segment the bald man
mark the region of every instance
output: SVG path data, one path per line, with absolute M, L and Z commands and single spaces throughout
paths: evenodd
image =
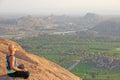
M 6 64 L 7 72 L 8 76 L 13 77 L 24 77 L 22 78 L 27 79 L 29 76 L 29 71 L 28 71 L 24 69 L 24 65 L 19 65 L 18 67 L 15 55 L 15 53 L 17 49 L 13 44 L 12 44 L 8 46 L 9 53 L 7 54 L 6 59 Z

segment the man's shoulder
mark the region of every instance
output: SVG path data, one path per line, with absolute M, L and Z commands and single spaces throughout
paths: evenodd
M 13 55 L 9 55 L 8 58 L 13 59 L 16 57 Z

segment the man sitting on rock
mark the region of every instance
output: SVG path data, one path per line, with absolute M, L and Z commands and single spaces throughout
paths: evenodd
M 7 54 L 6 59 L 6 65 L 8 76 L 13 77 L 20 77 L 26 79 L 29 77 L 29 71 L 28 71 L 25 69 L 23 64 L 18 66 L 17 63 L 15 55 L 14 55 L 17 49 L 13 44 L 12 44 L 8 46 L 9 53 Z

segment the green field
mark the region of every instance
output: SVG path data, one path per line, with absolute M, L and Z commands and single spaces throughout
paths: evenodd
M 120 46 L 120 39 L 117 39 L 117 41 L 113 39 L 113 40 L 107 39 L 109 38 L 105 39 L 105 38 L 101 40 L 101 38 L 96 38 L 90 39 L 92 38 L 81 37 L 81 36 L 77 34 L 78 35 L 41 35 L 37 37 L 27 38 L 20 39 L 15 41 L 21 44 L 23 48 L 30 52 L 35 54 L 46 58 L 64 67 L 65 68 L 67 68 L 72 65 L 75 61 L 76 60 L 82 60 L 89 59 L 90 54 L 91 55 L 98 54 L 106 54 L 110 56 L 120 56 L 120 51 L 116 49 L 118 48 L 119 50 Z M 75 74 L 77 74 L 76 75 L 86 79 L 87 80 L 119 80 L 120 78 L 120 72 L 116 71 L 110 71 L 103 68 L 97 68 L 91 63 L 87 64 L 80 64 L 76 66 L 73 70 L 70 71 Z
M 86 64 L 81 64 L 77 65 L 73 70 L 70 71 L 76 75 L 81 77 L 85 79 L 86 80 L 119 80 L 120 78 L 120 72 L 114 71 L 110 71 L 100 68 L 102 69 L 96 68 L 92 65 L 88 64 L 90 65 Z
M 120 51 L 118 51 L 115 49 L 120 48 L 120 42 L 116 42 L 108 41 L 110 42 L 106 41 L 104 42 L 96 41 L 92 41 L 90 42 L 89 43 L 89 51 L 92 52 L 98 53 L 96 52 L 103 53 L 107 53 L 109 55 L 120 55 Z

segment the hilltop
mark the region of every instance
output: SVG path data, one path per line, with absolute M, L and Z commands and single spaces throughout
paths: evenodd
M 120 36 L 120 30 L 119 32 L 120 28 L 120 18 L 116 18 L 118 19 L 112 19 L 104 21 L 98 24 L 93 28 L 91 30 L 95 31 L 99 34 L 97 35 L 108 36 Z
M 8 39 L 2 38 L 0 38 L 0 64 L 1 62 L 0 67 L 0 75 L 6 74 L 5 61 L 5 57 L 8 52 L 7 48 L 8 44 L 13 44 L 18 47 L 19 51 L 16 52 L 17 59 L 20 65 L 21 63 L 25 64 L 26 68 L 30 71 L 31 75 L 30 74 L 29 80 L 83 80 L 81 79 L 68 71 L 56 64 L 56 63 L 49 61 L 42 57 L 39 57 L 30 53 L 26 52 L 19 44 L 12 41 Z M 1 80 L 8 80 L 5 78 L 3 79 Z

